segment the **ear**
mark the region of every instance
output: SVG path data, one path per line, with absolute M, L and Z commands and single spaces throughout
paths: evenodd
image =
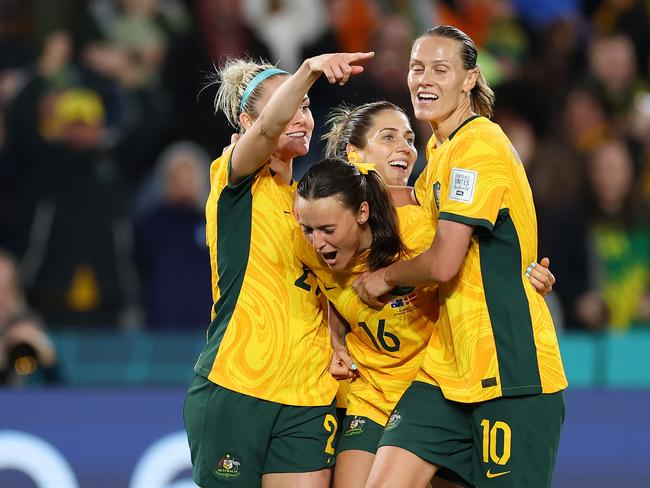
M 249 129 L 253 124 L 253 120 L 251 116 L 247 113 L 244 112 L 239 115 L 239 119 L 241 127 L 245 130 Z
M 475 68 L 469 72 L 464 84 L 463 85 L 463 92 L 468 93 L 475 87 L 478 79 L 478 75 L 479 73 L 478 68 Z
M 365 224 L 368 220 L 370 215 L 370 211 L 369 206 L 367 201 L 363 201 L 361 204 L 359 209 L 357 213 L 356 219 L 358 224 L 361 225 Z
M 350 143 L 349 142 L 346 146 L 346 154 L 350 154 L 352 152 L 358 151 L 358 148 L 352 144 Z

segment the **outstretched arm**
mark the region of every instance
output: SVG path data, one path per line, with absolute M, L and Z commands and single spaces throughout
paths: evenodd
M 247 120 L 251 125 L 247 127 L 234 150 L 231 161 L 230 183 L 235 184 L 243 178 L 253 173 L 263 166 L 277 146 L 281 135 L 302 104 L 309 89 L 321 74 L 325 75 L 330 83 L 346 84 L 350 76 L 362 73 L 363 67 L 354 64 L 371 58 L 375 53 L 345 53 L 325 54 L 305 60 L 297 71 L 277 89 L 255 121 Z

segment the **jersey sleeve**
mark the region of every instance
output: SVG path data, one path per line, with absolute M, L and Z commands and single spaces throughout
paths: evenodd
M 440 197 L 440 219 L 449 220 L 469 225 L 483 228 L 491 232 L 497 219 L 500 209 L 506 206 L 506 200 L 510 181 L 508 169 L 508 162 L 494 144 L 471 134 L 458 144 L 454 151 L 446 169 L 447 189 Z
M 319 262 L 317 253 L 304 236 L 299 227 L 293 230 L 293 250 L 296 257 L 302 264 L 311 269 L 315 269 L 319 266 Z

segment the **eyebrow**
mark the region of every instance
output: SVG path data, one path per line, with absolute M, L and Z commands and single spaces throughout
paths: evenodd
M 391 127 L 385 127 L 387 128 L 383 128 L 378 132 L 387 131 L 387 130 L 390 131 L 399 132 L 399 129 Z M 406 133 L 409 134 L 414 134 L 414 131 L 412 130 L 407 130 Z
M 317 229 L 321 230 L 330 227 L 336 227 L 336 224 L 334 223 L 321 225 L 316 227 L 309 226 L 301 223 L 300 225 L 304 228 L 307 229 L 314 230 L 314 228 Z
M 434 59 L 432 63 L 433 64 L 450 64 L 452 63 L 448 60 L 444 59 Z M 411 58 L 410 61 L 411 64 L 420 64 L 424 65 L 426 63 L 416 58 Z

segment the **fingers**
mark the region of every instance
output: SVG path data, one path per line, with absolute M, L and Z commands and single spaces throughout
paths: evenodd
M 329 370 L 330 373 L 335 379 L 340 380 L 357 377 L 359 375 L 357 367 L 347 351 L 343 350 L 336 350 L 333 355 L 330 363 Z
M 380 309 L 384 307 L 388 297 L 384 295 L 377 297 L 370 291 L 372 288 L 369 283 L 372 277 L 372 273 L 364 273 L 353 282 L 353 288 L 361 300 L 363 302 L 373 308 Z
M 542 264 L 549 262 L 548 258 L 544 258 L 539 265 L 536 263 L 532 263 L 526 270 L 525 274 L 529 281 L 534 285 L 538 292 L 544 295 L 551 292 L 556 279 L 549 270 Z
M 357 371 L 357 367 L 352 358 L 346 350 L 341 350 L 337 352 L 338 355 L 340 360 L 352 371 Z
M 323 72 L 331 84 L 337 83 L 342 86 L 349 80 L 350 76 L 359 74 L 364 70 L 362 66 L 357 66 L 352 64 L 372 58 L 375 52 L 359 52 L 357 53 L 339 53 L 331 55 L 325 64 Z
M 352 63 L 366 60 L 370 59 L 375 56 L 374 50 L 369 52 L 342 53 L 344 58 L 347 63 Z

